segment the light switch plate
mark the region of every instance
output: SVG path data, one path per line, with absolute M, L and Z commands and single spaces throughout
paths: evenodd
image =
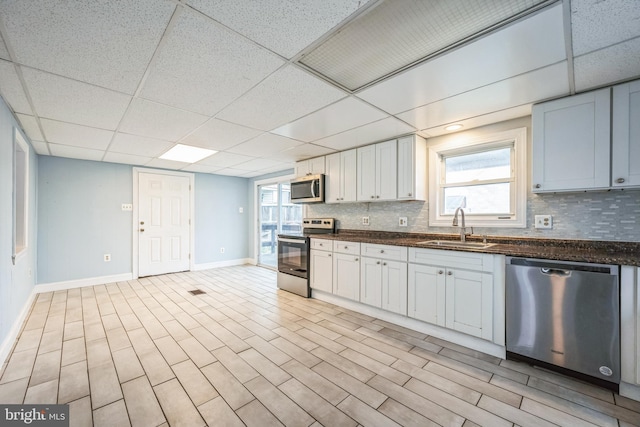
M 553 224 L 552 215 L 535 215 L 534 219 L 535 223 L 534 225 L 536 229 L 551 229 L 553 228 Z

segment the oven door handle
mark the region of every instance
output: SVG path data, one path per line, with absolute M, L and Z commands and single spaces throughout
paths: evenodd
M 305 244 L 305 240 L 299 239 L 292 239 L 282 238 L 278 238 L 278 242 L 292 243 L 297 244 L 303 245 Z

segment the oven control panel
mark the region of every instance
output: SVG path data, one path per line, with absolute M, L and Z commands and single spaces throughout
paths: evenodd
M 303 231 L 308 232 L 313 229 L 329 230 L 329 232 L 333 232 L 335 228 L 335 219 L 331 218 L 305 218 L 302 222 Z

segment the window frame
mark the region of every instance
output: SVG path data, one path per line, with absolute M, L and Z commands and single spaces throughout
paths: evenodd
M 24 137 L 18 129 L 14 127 L 12 169 L 12 217 L 12 259 L 14 266 L 19 259 L 27 253 L 29 238 L 29 217 L 30 157 L 29 145 Z M 20 161 L 18 157 L 20 152 L 24 158 Z
M 459 138 L 452 139 L 444 143 L 429 147 L 428 152 L 429 176 L 429 227 L 452 227 L 453 214 L 443 214 L 443 204 L 444 156 L 471 154 L 513 145 L 511 163 L 513 180 L 510 185 L 512 214 L 507 215 L 465 213 L 466 225 L 472 227 L 519 228 L 526 228 L 527 215 L 526 211 L 527 203 L 527 168 L 526 164 L 527 154 L 527 127 L 467 138 L 463 135 Z

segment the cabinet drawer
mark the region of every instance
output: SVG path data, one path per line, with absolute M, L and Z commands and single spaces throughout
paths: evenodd
M 328 251 L 332 251 L 333 249 L 333 241 L 331 240 L 325 239 L 311 238 L 311 249 L 321 250 Z
M 360 243 L 344 241 L 333 241 L 333 251 L 337 253 L 351 254 L 356 255 L 360 255 Z
M 459 251 L 452 251 L 432 249 L 414 248 L 409 248 L 408 258 L 411 263 L 430 265 L 435 265 L 443 267 L 449 267 L 486 272 L 493 272 L 493 255 L 487 254 Z
M 390 260 L 399 261 L 407 261 L 407 247 L 400 246 L 384 245 L 364 243 L 361 246 L 361 252 L 362 256 L 371 257 Z

